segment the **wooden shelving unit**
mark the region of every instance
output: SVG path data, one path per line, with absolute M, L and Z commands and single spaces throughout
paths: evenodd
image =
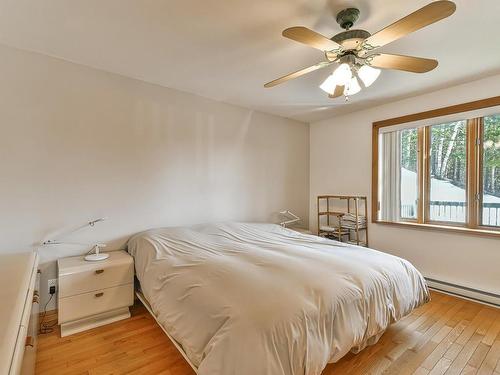
M 367 196 L 327 195 L 319 195 L 317 199 L 318 225 L 318 236 L 322 236 L 361 246 L 368 247 L 367 206 Z M 341 209 L 345 206 L 345 210 Z

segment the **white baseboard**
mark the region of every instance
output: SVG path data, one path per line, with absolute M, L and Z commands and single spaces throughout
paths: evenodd
M 73 334 L 101 326 L 124 319 L 130 318 L 131 315 L 128 307 L 124 307 L 96 315 L 75 321 L 71 322 L 65 323 L 60 324 L 61 337 L 65 337 Z
M 500 295 L 493 293 L 479 290 L 455 284 L 426 277 L 427 285 L 428 283 L 429 288 L 433 289 L 464 298 L 478 302 L 484 303 L 496 307 L 500 307 Z

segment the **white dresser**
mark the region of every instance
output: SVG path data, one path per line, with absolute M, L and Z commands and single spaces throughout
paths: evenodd
M 33 251 L 28 253 L 8 254 L 0 255 L 0 348 L 0 374 L 16 375 L 21 374 L 34 374 L 38 326 L 38 316 L 39 312 L 38 299 L 39 278 L 37 273 L 38 257 Z
M 129 254 L 123 251 L 114 251 L 109 253 L 110 257 L 104 261 L 94 262 L 85 261 L 82 256 L 63 258 L 58 260 L 58 281 L 59 285 L 58 298 L 58 322 L 61 326 L 61 336 L 65 336 L 99 326 L 130 317 L 129 306 L 133 305 L 134 295 L 134 286 L 133 282 L 134 272 L 133 259 Z

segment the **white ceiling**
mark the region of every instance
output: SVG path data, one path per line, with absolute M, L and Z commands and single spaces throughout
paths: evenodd
M 287 117 L 309 122 L 438 89 L 500 72 L 500 51 L 498 22 L 500 0 L 456 0 L 457 10 L 451 17 L 384 47 L 381 51 L 426 57 L 437 58 L 441 65 L 435 70 L 423 75 L 385 70 L 373 86 L 352 98 L 346 105 L 342 98 L 330 100 L 318 87 L 333 68 L 327 68 L 270 89 L 263 89 L 264 83 L 285 74 L 323 60 L 322 52 L 281 37 L 282 30 L 293 25 L 305 25 L 329 37 L 341 31 L 334 18 L 335 13 L 348 5 L 361 9 L 361 17 L 355 28 L 365 29 L 373 33 L 409 13 L 427 4 L 428 0 L 401 1 L 397 0 L 177 0 L 0 0 L 0 43 L 43 53 L 97 68 L 211 98 Z

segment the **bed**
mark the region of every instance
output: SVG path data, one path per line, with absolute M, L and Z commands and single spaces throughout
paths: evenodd
M 219 223 L 186 227 L 153 229 L 135 235 L 128 241 L 128 250 L 135 260 L 136 275 L 140 283 L 141 292 L 157 321 L 200 375 L 233 375 L 319 375 L 328 363 L 337 361 L 350 351 L 357 352 L 376 342 L 390 324 L 398 320 L 429 300 L 429 294 L 424 278 L 408 261 L 382 252 L 300 233 L 273 224 Z

